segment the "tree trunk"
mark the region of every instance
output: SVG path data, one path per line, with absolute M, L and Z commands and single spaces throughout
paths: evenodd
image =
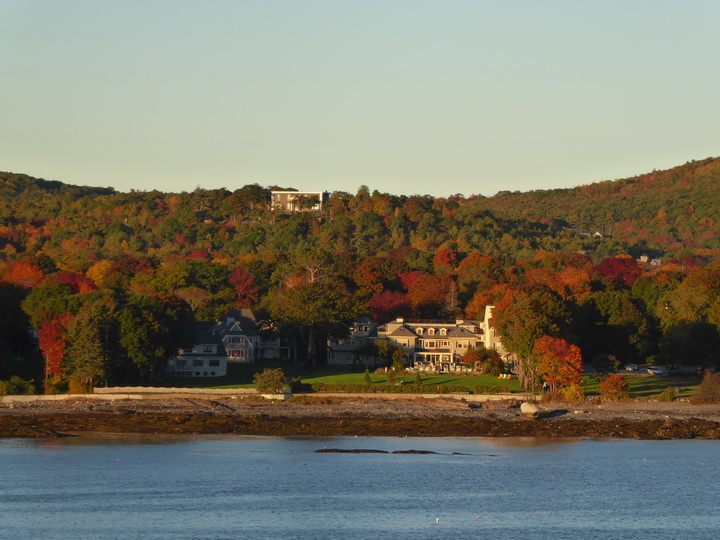
M 312 366 L 315 367 L 317 366 L 317 353 L 315 340 L 315 336 L 314 325 L 310 325 L 308 331 L 308 361 L 310 361 Z

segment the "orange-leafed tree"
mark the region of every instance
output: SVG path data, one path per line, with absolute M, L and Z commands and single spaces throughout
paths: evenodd
M 630 396 L 628 381 L 622 376 L 617 374 L 611 374 L 599 384 L 599 392 L 603 399 L 606 399 L 612 401 L 618 401 L 624 399 L 628 399 Z
M 551 395 L 555 395 L 560 388 L 581 382 L 582 364 L 582 356 L 579 348 L 561 339 L 548 336 L 544 336 L 537 340 L 533 349 L 533 354 L 537 357 L 538 369 L 544 382 L 548 384 Z
M 9 283 L 28 289 L 36 287 L 44 277 L 44 274 L 41 269 L 31 264 L 23 262 L 19 262 L 12 265 L 3 277 Z
M 427 274 L 421 274 L 412 283 L 408 288 L 408 293 L 413 310 L 418 316 L 426 318 L 437 317 L 444 305 L 449 292 L 451 291 L 452 280 L 449 276 L 445 275 L 436 276 Z

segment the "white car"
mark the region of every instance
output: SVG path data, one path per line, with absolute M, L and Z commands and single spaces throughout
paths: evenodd
M 638 365 L 633 363 L 629 363 L 624 366 L 624 369 L 628 371 L 637 371 L 638 369 Z
M 652 375 L 664 375 L 665 373 L 662 369 L 654 366 L 651 366 L 647 368 L 647 372 Z

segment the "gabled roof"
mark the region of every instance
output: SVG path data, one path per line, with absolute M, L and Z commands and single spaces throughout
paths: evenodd
M 195 345 L 220 344 L 221 342 L 221 336 L 213 332 L 213 329 L 216 323 L 208 321 L 201 321 L 195 323 L 193 330 L 194 330 Z
M 257 335 L 257 325 L 255 317 L 251 310 L 247 309 L 232 309 L 227 312 L 224 318 L 213 326 L 212 331 L 221 338 L 229 334 L 253 336 Z
M 405 326 L 401 326 L 387 336 L 398 337 L 418 337 L 415 333 Z
M 461 338 L 468 339 L 477 338 L 481 334 L 475 334 L 465 328 L 454 328 L 448 333 L 446 337 L 453 338 Z

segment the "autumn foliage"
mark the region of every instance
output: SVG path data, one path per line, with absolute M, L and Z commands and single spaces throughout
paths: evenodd
M 537 357 L 538 368 L 544 382 L 548 384 L 551 394 L 555 393 L 559 388 L 581 383 L 582 357 L 580 349 L 576 346 L 568 343 L 564 340 L 543 335 L 536 343 L 533 349 L 533 354 Z
M 616 374 L 611 374 L 600 383 L 599 390 L 600 395 L 605 399 L 612 401 L 616 401 L 629 398 L 630 397 L 629 386 L 626 380 L 623 376 Z

